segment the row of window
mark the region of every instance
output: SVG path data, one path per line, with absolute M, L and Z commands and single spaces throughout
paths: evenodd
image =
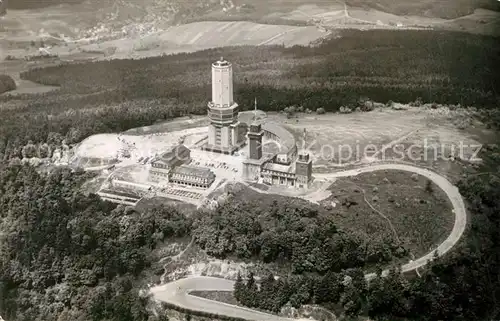
M 192 186 L 206 188 L 209 186 L 211 185 L 207 183 L 201 183 L 197 184 L 193 183 L 189 183 L 182 181 L 172 181 L 173 183 L 178 184 Z M 198 196 L 197 198 L 199 198 Z
M 207 179 L 199 178 L 201 177 L 187 175 L 177 174 L 173 174 L 172 177 L 172 179 L 188 181 L 195 182 L 200 182 L 207 183 L 208 181 Z
M 159 176 L 168 177 L 168 173 L 163 172 L 151 171 L 149 172 L 153 175 Z
M 290 184 L 290 186 L 294 186 L 295 185 L 295 181 L 296 180 L 283 178 L 281 177 L 274 176 L 270 179 L 264 180 L 266 181 L 273 184 L 278 184 L 283 185 Z
M 262 171 L 263 176 L 264 175 L 271 176 L 276 176 L 288 178 L 295 178 L 295 174 L 289 173 L 278 172 L 276 171 L 264 170 L 266 171 Z
M 206 184 L 210 181 L 207 179 L 203 179 L 196 176 L 191 176 L 179 174 L 172 174 L 171 178 L 172 180 L 185 181 L 189 181 L 195 183 L 202 183 Z M 158 176 L 167 177 L 170 175 L 167 173 L 151 171 L 152 176 Z
M 163 164 L 157 164 L 153 163 L 152 166 L 152 167 L 156 168 L 161 169 L 169 170 L 171 166 Z

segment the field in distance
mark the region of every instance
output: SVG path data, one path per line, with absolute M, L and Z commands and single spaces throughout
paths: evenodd
M 13 49 L 23 49 L 16 54 L 26 55 L 32 41 L 36 42 L 34 50 L 37 50 L 41 40 L 59 55 L 94 49 L 85 47 L 89 42 L 100 44 L 109 40 L 126 39 L 118 43 L 103 43 L 101 47 L 129 47 L 142 52 L 157 49 L 150 55 L 168 52 L 188 51 L 226 45 L 255 44 L 282 43 L 289 45 L 308 43 L 324 36 L 327 30 L 351 28 L 358 29 L 403 29 L 413 27 L 428 27 L 450 30 L 459 30 L 483 34 L 498 34 L 499 7 L 493 0 L 475 1 L 471 0 L 430 2 L 404 2 L 353 0 L 347 2 L 318 0 L 302 1 L 295 0 L 281 1 L 276 0 L 266 1 L 259 0 L 248 3 L 242 0 L 209 1 L 205 0 L 168 2 L 148 0 L 139 4 L 135 1 L 111 0 L 100 2 L 98 6 L 89 1 L 69 0 L 51 0 L 35 4 L 31 1 L 10 1 L 8 13 L 3 16 L 0 26 L 1 44 L 8 49 L 2 55 L 12 54 Z M 148 35 L 154 37 L 146 45 L 138 41 Z M 220 22 L 244 21 L 248 24 L 230 25 Z M 221 34 L 219 38 L 208 35 L 207 32 Z M 208 24 L 187 24 L 208 20 Z M 38 10 L 38 6 L 55 5 Z M 180 33 L 188 35 L 179 38 Z M 233 28 L 227 33 L 226 28 Z M 208 42 L 205 37 L 212 38 Z

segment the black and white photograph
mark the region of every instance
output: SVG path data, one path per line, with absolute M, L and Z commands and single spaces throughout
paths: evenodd
M 500 0 L 4 0 L 0 0 L 0 321 L 500 321 Z

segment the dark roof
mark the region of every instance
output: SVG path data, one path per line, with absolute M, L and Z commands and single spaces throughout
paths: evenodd
M 193 175 L 201 178 L 205 178 L 208 179 L 215 176 L 215 175 L 211 170 L 207 168 L 196 167 L 190 166 L 182 165 L 173 169 L 172 173 L 174 173 L 184 175 Z
M 250 132 L 257 133 L 259 133 L 261 130 L 261 124 L 255 122 L 250 125 Z
M 181 144 L 176 146 L 175 147 L 163 154 L 162 154 L 161 158 L 165 160 L 170 160 L 180 155 L 189 150 L 185 145 Z
M 184 153 L 187 151 L 191 151 L 185 146 L 186 145 L 180 144 L 171 149 L 160 156 L 154 159 L 153 162 L 169 163 L 173 160 L 179 157 Z

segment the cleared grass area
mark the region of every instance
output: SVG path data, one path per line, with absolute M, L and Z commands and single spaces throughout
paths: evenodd
M 189 293 L 192 295 L 207 299 L 225 303 L 238 306 L 245 307 L 244 305 L 238 302 L 231 291 L 193 291 Z M 266 313 L 274 313 L 266 310 L 253 307 L 252 309 Z
M 338 225 L 348 229 L 353 229 L 365 235 L 368 240 L 378 237 L 389 237 L 400 241 L 413 255 L 417 257 L 430 251 L 446 238 L 452 229 L 454 221 L 454 216 L 451 210 L 451 205 L 443 191 L 423 177 L 400 171 L 379 171 L 371 173 L 367 173 L 354 177 L 339 179 L 332 184 L 329 189 L 332 193 L 331 197 L 321 203 L 335 219 Z
M 368 243 L 372 240 L 386 240 L 403 246 L 409 253 L 403 260 L 409 259 L 423 255 L 434 249 L 437 245 L 445 239 L 452 230 L 454 222 L 454 215 L 451 210 L 451 205 L 443 191 L 423 177 L 400 171 L 378 171 L 371 173 L 366 173 L 358 176 L 339 179 L 332 184 L 329 188 L 332 195 L 320 203 L 319 209 L 320 215 L 333 215 L 335 223 L 339 228 L 361 235 Z M 235 199 L 257 202 L 271 206 L 273 201 L 285 198 L 287 202 L 301 204 L 310 207 L 317 206 L 301 199 L 269 194 L 261 194 L 249 188 L 237 187 L 234 193 Z

